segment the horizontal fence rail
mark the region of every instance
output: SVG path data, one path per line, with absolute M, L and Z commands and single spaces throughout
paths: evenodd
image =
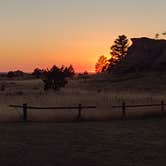
M 146 104 L 144 105 L 126 105 L 124 106 L 129 108 L 140 107 L 148 107 L 161 106 L 161 104 L 153 104 L 149 105 L 151 104 L 147 105 Z M 112 106 L 112 108 L 121 108 L 123 106 Z M 166 106 L 166 104 L 162 104 L 165 106 Z
M 112 108 L 121 108 L 122 110 L 122 119 L 126 119 L 126 108 L 139 108 L 143 107 L 141 108 L 146 107 L 158 107 L 156 106 L 161 107 L 161 113 L 164 113 L 164 106 L 166 106 L 166 103 L 165 105 L 163 99 L 160 104 L 144 104 L 130 105 L 126 105 L 125 101 L 124 103 L 123 101 L 122 105 L 117 105 L 119 106 L 115 105 L 117 106 L 112 106 Z
M 15 108 L 22 108 L 23 114 L 23 120 L 25 123 L 28 119 L 28 109 L 43 110 L 56 110 L 61 109 L 65 110 L 65 109 L 69 110 L 70 109 L 74 109 L 78 110 L 77 120 L 79 121 L 82 120 L 82 110 L 85 109 L 96 109 L 96 106 L 82 106 L 82 104 L 77 105 L 79 106 L 65 107 L 42 107 L 28 106 L 28 104 L 25 104 L 21 105 L 9 105 L 10 107 Z
M 45 109 L 43 110 L 48 109 L 50 109 L 54 110 L 59 109 L 78 109 L 79 107 L 78 106 L 70 107 L 41 107 L 27 106 L 27 109 Z M 96 106 L 81 106 L 82 109 L 92 109 L 96 108 Z M 22 108 L 25 106 L 15 105 L 10 105 L 10 107 L 17 108 Z

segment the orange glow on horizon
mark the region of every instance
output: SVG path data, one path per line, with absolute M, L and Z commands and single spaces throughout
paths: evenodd
M 4 0 L 0 5 L 1 16 L 0 47 L 0 54 L 1 58 L 0 63 L 0 71 L 19 70 L 31 72 L 37 67 L 42 68 L 49 68 L 53 65 L 59 66 L 63 65 L 67 66 L 71 64 L 73 65 L 76 72 L 95 71 L 95 65 L 99 57 L 103 55 L 110 59 L 110 48 L 114 41 L 119 35 L 124 34 L 129 38 L 132 37 L 140 37 L 145 36 L 154 37 L 155 33 L 164 31 L 163 26 L 165 19 L 165 1 L 159 0 L 160 2 L 151 3 L 151 5 L 147 2 L 136 2 L 126 1 L 121 3 L 108 1 L 108 0 L 94 2 L 90 1 L 74 0 L 71 2 L 67 0 L 60 1 L 44 0 L 40 2 L 32 0 L 27 1 L 19 0 L 12 0 L 12 4 Z M 126 10 L 116 13 L 118 8 Z M 145 16 L 144 12 L 148 12 L 149 14 Z
M 65 43 L 65 40 L 64 42 L 65 44 L 62 43 L 52 44 L 56 41 L 52 40 L 48 40 L 45 42 L 35 43 L 35 40 L 32 45 L 31 42 L 26 41 L 25 44 L 23 41 L 19 46 L 19 43 L 12 45 L 12 42 L 7 41 L 6 45 L 2 46 L 0 46 L 0 54 L 3 55 L 1 59 L 0 71 L 22 70 L 23 71 L 27 72 L 31 72 L 36 68 L 49 68 L 53 66 L 54 65 L 61 66 L 63 65 L 68 66 L 71 64 L 74 68 L 76 72 L 82 72 L 86 71 L 91 72 L 95 72 L 95 65 L 97 61 L 98 57 L 104 53 L 109 49 L 109 46 L 106 41 L 104 41 L 103 36 L 101 37 L 97 37 L 102 41 L 96 41 L 96 39 L 89 41 L 88 39 L 86 40 L 76 40 L 72 42 Z M 106 53 L 108 56 L 109 57 L 108 53 Z M 108 45 L 108 48 L 106 46 Z

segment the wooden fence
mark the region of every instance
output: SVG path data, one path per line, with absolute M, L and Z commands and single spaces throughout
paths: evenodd
M 165 105 L 163 99 L 160 104 L 144 104 L 140 105 L 142 104 L 138 105 L 126 105 L 125 101 L 124 103 L 123 101 L 122 105 L 118 106 L 112 106 L 112 108 L 121 108 L 122 112 L 122 119 L 126 119 L 127 115 L 126 117 L 127 112 L 127 108 L 136 108 L 151 107 L 156 107 L 157 106 L 161 108 L 160 110 L 162 114 L 163 113 L 164 115 L 164 106 L 166 106 L 166 103 Z
M 41 110 L 55 110 L 64 109 L 62 110 L 76 109 L 78 112 L 77 119 L 79 122 L 82 118 L 82 110 L 85 109 L 94 109 L 97 107 L 95 106 L 82 106 L 82 104 L 77 105 L 79 106 L 69 107 L 40 107 L 28 106 L 28 104 L 25 104 L 21 105 L 10 105 L 10 107 L 17 108 L 22 108 L 23 114 L 23 121 L 26 122 L 28 121 L 28 109 Z
M 77 119 L 78 121 L 82 120 L 82 110 L 85 109 L 96 109 L 96 106 L 84 106 L 81 104 L 77 105 L 79 106 L 67 107 L 40 107 L 28 106 L 28 104 L 24 104 L 22 105 L 10 105 L 10 107 L 17 108 L 22 108 L 23 114 L 23 121 L 26 122 L 28 121 L 28 109 L 41 110 L 60 110 L 58 109 L 69 110 L 74 109 L 78 111 Z M 135 105 L 128 105 L 124 102 L 120 105 L 112 106 L 112 109 L 115 109 L 120 108 L 122 112 L 122 118 L 124 121 L 127 117 L 127 108 L 136 108 L 153 107 L 158 107 L 156 106 L 160 107 L 160 111 L 163 115 L 164 113 L 164 106 L 166 106 L 166 105 L 163 100 L 158 104 L 143 104 L 137 105 L 139 104 Z

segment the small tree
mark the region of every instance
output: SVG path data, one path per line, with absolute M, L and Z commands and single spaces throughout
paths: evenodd
M 110 70 L 120 62 L 121 62 L 122 59 L 126 56 L 129 46 L 129 41 L 125 35 L 121 35 L 114 41 L 114 45 L 111 46 L 111 50 L 110 55 L 111 53 L 111 59 L 110 57 L 109 61 L 110 62 L 108 70 Z
M 161 34 L 164 36 L 166 36 L 166 31 Z
M 38 68 L 34 69 L 34 70 L 32 74 L 33 75 L 37 78 L 40 78 L 42 76 L 43 72 L 44 71 Z
M 97 73 L 103 72 L 107 70 L 109 66 L 109 62 L 105 56 L 103 55 L 99 57 L 98 61 L 95 66 L 95 69 Z
M 166 35 L 166 31 L 162 33 L 162 35 Z
M 24 72 L 19 70 L 15 70 L 17 71 L 10 71 L 7 73 L 7 77 L 11 77 L 9 78 L 16 77 L 20 77 L 24 76 Z
M 10 78 L 15 77 L 15 75 L 13 71 L 9 71 L 7 74 L 7 78 L 8 77 Z
M 44 90 L 52 89 L 57 90 L 58 90 L 62 87 L 64 87 L 67 83 L 66 76 L 63 70 L 54 65 L 50 70 L 46 69 L 48 70 L 43 71 L 44 79 L 43 77 L 44 86 Z
M 159 39 L 160 34 L 158 33 L 155 34 L 155 39 Z
M 75 74 L 75 73 L 74 69 L 72 65 L 68 66 L 70 67 L 66 67 L 63 69 L 63 66 L 62 68 L 63 70 L 61 71 L 63 71 L 66 77 L 72 78 Z

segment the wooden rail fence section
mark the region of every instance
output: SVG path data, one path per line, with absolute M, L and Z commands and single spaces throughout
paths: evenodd
M 123 101 L 122 105 L 118 106 L 112 106 L 112 108 L 121 108 L 122 112 L 122 119 L 126 119 L 126 109 L 129 108 L 137 108 L 141 107 L 139 108 L 144 107 L 153 107 L 160 106 L 161 108 L 161 113 L 164 113 L 164 106 L 166 106 L 166 103 L 165 105 L 163 99 L 160 104 L 144 104 L 140 105 L 142 104 L 138 105 L 126 105 L 125 101 L 124 103 Z
M 67 107 L 40 107 L 28 106 L 28 104 L 25 104 L 21 105 L 10 105 L 10 107 L 17 108 L 22 108 L 23 114 L 23 121 L 26 122 L 28 121 L 28 109 L 43 110 L 49 110 L 47 109 L 52 110 L 67 109 L 67 110 L 71 109 L 75 109 L 78 110 L 77 120 L 80 121 L 82 118 L 82 110 L 85 109 L 96 109 L 96 106 L 82 106 L 82 104 L 77 105 L 79 106 Z
M 82 120 L 82 110 L 85 109 L 96 109 L 96 106 L 82 106 L 82 104 L 77 105 L 79 106 L 67 107 L 40 107 L 28 106 L 28 104 L 25 104 L 21 105 L 10 105 L 10 107 L 17 108 L 22 108 L 23 114 L 23 121 L 26 122 L 28 121 L 28 109 L 46 110 L 52 110 L 65 109 L 67 110 L 72 109 L 76 109 L 78 112 L 77 119 L 78 121 Z M 112 106 L 112 110 L 113 109 L 121 108 L 122 112 L 122 119 L 124 120 L 128 117 L 126 116 L 127 114 L 127 108 L 134 108 L 151 107 L 157 107 L 157 106 L 161 108 L 161 113 L 165 114 L 164 113 L 164 106 L 166 106 L 166 105 L 163 100 L 162 100 L 160 104 L 143 104 L 137 105 L 139 104 L 135 105 L 128 105 L 124 102 L 123 101 L 122 105 L 114 106 Z

